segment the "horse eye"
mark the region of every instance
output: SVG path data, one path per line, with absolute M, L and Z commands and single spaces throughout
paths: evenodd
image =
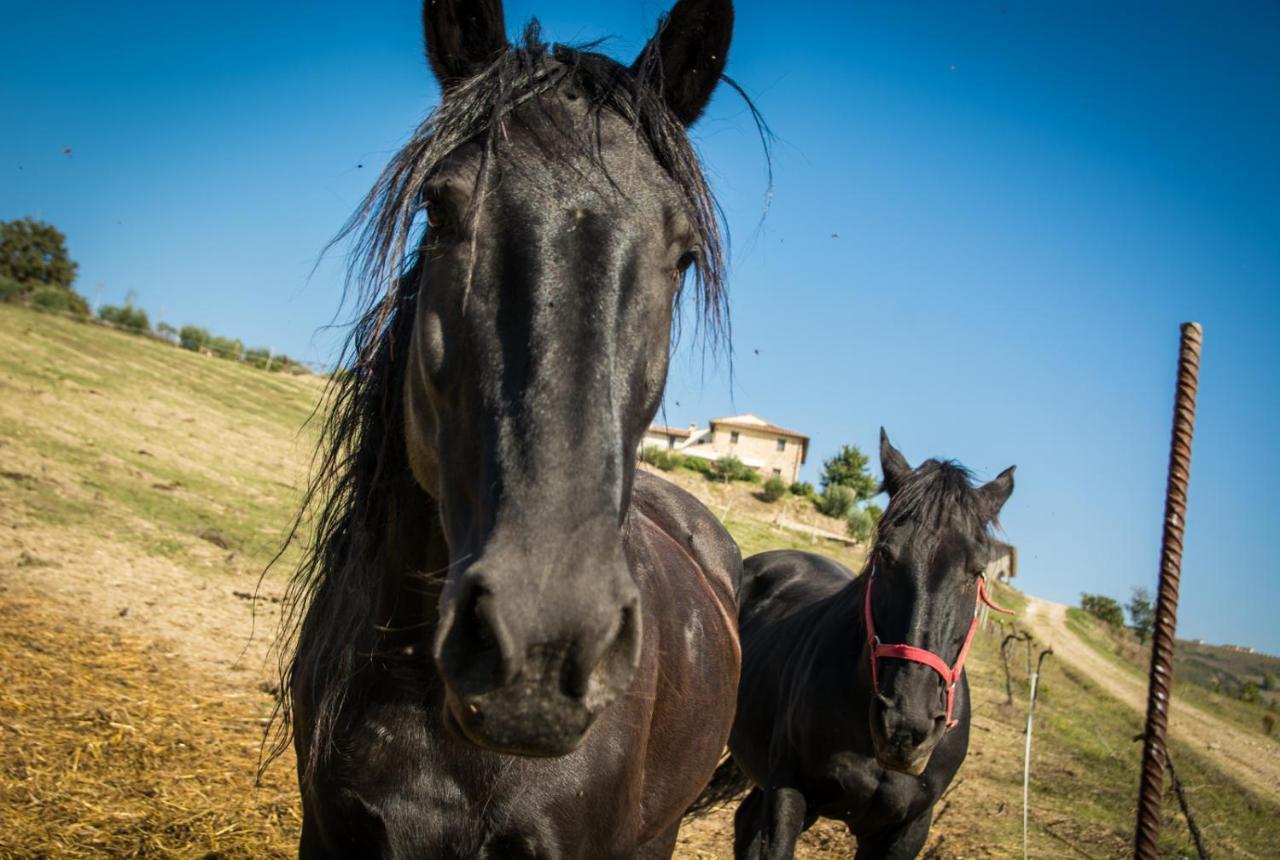
M 682 275 L 693 265 L 697 262 L 698 256 L 697 249 L 687 251 L 677 260 L 676 270 L 678 274 Z
M 438 200 L 429 198 L 425 201 L 426 217 L 429 228 L 434 229 L 440 229 L 447 221 L 447 213 L 445 205 Z

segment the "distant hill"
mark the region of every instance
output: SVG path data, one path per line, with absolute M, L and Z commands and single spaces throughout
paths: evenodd
M 1262 653 L 1248 651 L 1235 646 L 1214 645 L 1192 640 L 1180 640 L 1177 644 L 1176 655 L 1175 678 L 1190 682 L 1237 697 L 1251 680 L 1259 689 L 1263 701 L 1267 703 L 1280 699 L 1280 690 L 1266 690 L 1267 678 L 1280 679 L 1280 658 Z

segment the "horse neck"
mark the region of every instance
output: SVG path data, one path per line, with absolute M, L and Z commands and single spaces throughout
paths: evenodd
M 836 659 L 845 664 L 853 663 L 851 694 L 858 700 L 869 699 L 871 692 L 871 681 L 868 660 L 868 641 L 864 610 L 864 603 L 869 580 L 869 569 L 831 596 L 826 623 L 828 634 L 824 639 L 824 644 L 832 659 Z

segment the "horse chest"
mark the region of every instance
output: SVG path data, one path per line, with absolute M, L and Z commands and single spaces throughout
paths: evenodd
M 624 813 L 608 800 L 612 793 L 594 779 L 575 753 L 563 759 L 524 759 L 482 751 L 453 740 L 439 723 L 437 709 L 416 704 L 382 703 L 369 705 L 313 780 L 313 795 L 328 845 L 361 846 L 361 856 L 392 858 L 510 858 L 514 860 L 619 856 L 630 835 Z
M 907 775 L 886 770 L 873 759 L 851 752 L 833 754 L 824 769 L 826 777 L 834 788 L 818 810 L 822 816 L 845 821 L 856 832 L 864 827 L 905 821 L 916 816 L 932 803 L 932 789 L 925 777 Z

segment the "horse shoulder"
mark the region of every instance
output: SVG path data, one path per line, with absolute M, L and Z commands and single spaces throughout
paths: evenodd
M 743 568 L 741 554 L 736 543 L 720 521 L 704 505 L 688 492 L 651 473 L 638 470 L 633 490 L 632 510 L 639 513 L 645 525 L 660 532 L 680 548 L 688 563 L 697 569 L 714 591 L 720 603 L 735 612 Z
M 711 777 L 732 727 L 741 656 L 737 634 L 735 594 L 742 565 L 736 545 L 712 514 L 688 494 L 658 478 L 639 473 L 625 538 L 644 605 L 642 672 L 652 686 L 643 692 L 653 708 L 644 749 L 644 781 L 640 837 L 645 842 L 656 838 L 674 826 Z

